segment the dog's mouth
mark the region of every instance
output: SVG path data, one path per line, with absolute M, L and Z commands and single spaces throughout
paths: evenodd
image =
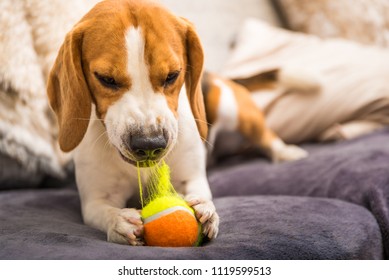
M 134 166 L 142 168 L 152 167 L 156 165 L 160 160 L 147 160 L 149 159 L 143 160 L 137 160 L 130 158 L 122 153 L 119 149 L 118 151 L 122 159 L 126 162 Z

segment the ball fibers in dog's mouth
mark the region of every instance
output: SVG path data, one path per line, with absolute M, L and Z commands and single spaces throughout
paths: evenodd
M 128 163 L 136 166 L 140 168 L 144 168 L 156 166 L 155 165 L 159 162 L 155 161 L 147 160 L 141 161 L 137 161 L 130 159 L 122 153 L 123 152 L 118 151 L 122 159 Z

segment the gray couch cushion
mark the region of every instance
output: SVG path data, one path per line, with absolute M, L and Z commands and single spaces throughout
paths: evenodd
M 247 161 L 243 164 L 236 164 L 236 161 L 242 163 L 242 158 L 226 161 L 224 167 L 219 166 L 210 174 L 209 178 L 213 193 L 215 197 L 249 195 L 284 195 L 320 197 L 334 198 L 360 205 L 371 211 L 377 220 L 381 230 L 386 258 L 389 258 L 389 132 L 389 128 L 380 132 L 349 141 L 328 144 L 314 145 L 306 145 L 305 148 L 311 153 L 308 158 L 295 162 L 273 165 L 264 160 L 258 159 Z
M 40 185 L 44 179 L 46 175 L 45 173 L 26 169 L 25 167 L 16 160 L 4 154 L 0 153 L 0 190 L 6 189 L 27 188 L 36 187 Z
M 74 186 L 64 188 L 14 191 L 4 191 L 0 193 L 0 259 L 377 259 L 382 258 L 382 246 L 380 230 L 374 217 L 363 207 L 337 200 L 313 198 L 303 198 L 283 196 L 278 197 L 272 196 L 228 197 L 215 199 L 215 203 L 221 218 L 220 235 L 215 241 L 209 242 L 198 248 L 174 248 L 136 247 L 107 243 L 105 234 L 82 224 L 78 195 Z

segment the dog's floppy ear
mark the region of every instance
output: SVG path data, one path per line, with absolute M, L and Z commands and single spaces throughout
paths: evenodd
M 50 104 L 57 116 L 59 127 L 59 143 L 62 150 L 66 152 L 73 150 L 79 144 L 83 138 L 88 126 L 91 110 L 91 101 L 90 92 L 84 76 L 82 65 L 82 48 L 83 32 L 80 24 L 67 34 L 64 43 L 62 45 L 48 79 L 47 92 Z
M 208 127 L 206 117 L 203 95 L 201 87 L 201 79 L 202 75 L 204 58 L 203 49 L 201 43 L 197 34 L 192 24 L 188 20 L 183 19 L 185 22 L 187 27 L 186 34 L 186 43 L 187 65 L 185 80 L 186 89 L 192 112 L 194 116 L 197 126 L 199 133 L 203 140 L 206 140 L 208 131 Z

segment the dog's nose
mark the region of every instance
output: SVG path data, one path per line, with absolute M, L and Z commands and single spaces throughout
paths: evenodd
M 152 137 L 147 137 L 143 135 L 132 135 L 130 141 L 130 147 L 134 154 L 138 160 L 155 160 L 162 155 L 167 146 L 167 142 L 164 136 L 160 135 Z

